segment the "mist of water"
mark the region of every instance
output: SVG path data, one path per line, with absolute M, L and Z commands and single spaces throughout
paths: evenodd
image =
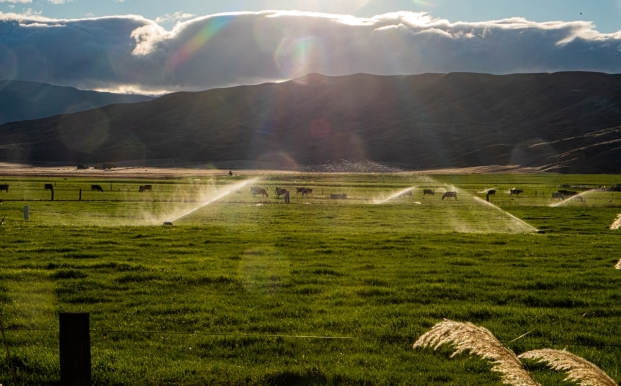
M 395 193 L 384 199 L 377 199 L 373 200 L 374 205 L 375 204 L 383 204 L 393 199 L 397 198 L 406 193 L 410 191 L 413 193 L 416 188 L 417 187 L 410 187 L 401 190 Z
M 598 190 L 592 189 L 594 190 L 589 190 L 581 193 L 577 195 L 569 197 L 561 201 L 553 203 L 548 206 L 552 207 L 556 207 L 563 206 L 573 201 L 577 201 L 579 202 L 577 198 L 581 196 L 584 200 L 584 197 L 593 193 L 597 191 Z
M 525 226 L 530 230 L 535 232 L 539 232 L 539 230 L 522 220 L 508 212 L 491 203 L 488 202 L 478 197 L 474 196 L 474 200 L 479 203 L 486 205 L 499 211 L 500 211 L 510 217 L 514 220 Z
M 613 223 L 610 228 L 612 230 L 617 230 L 621 228 L 621 214 L 619 214 L 617 218 Z
M 259 180 L 255 177 L 254 179 L 248 180 L 224 187 L 218 190 L 209 198 L 207 198 L 205 202 L 190 210 L 182 213 L 177 213 L 171 216 L 171 217 L 175 216 L 172 220 L 168 220 L 168 222 L 174 222 L 179 220 L 203 208 L 208 205 L 213 203 L 246 186 L 249 184 L 252 184 Z

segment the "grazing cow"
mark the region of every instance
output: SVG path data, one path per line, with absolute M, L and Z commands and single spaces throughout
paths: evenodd
M 104 191 L 100 185 L 92 185 L 91 187 L 91 191 L 97 191 L 102 192 Z
M 586 201 L 581 195 L 577 195 L 573 197 L 573 200 L 580 201 L 578 202 L 586 203 Z
M 399 195 L 399 198 L 406 197 L 406 196 L 413 197 L 412 190 L 407 190 L 409 191 L 404 192 Z
M 252 187 L 251 188 L 251 192 L 254 198 L 255 195 L 261 195 L 267 197 L 268 197 L 268 194 L 266 190 L 262 188 L 254 186 Z
M 523 190 L 515 189 L 511 189 L 510 192 L 510 196 L 511 196 L 515 195 L 519 197 L 519 194 L 523 193 Z
M 444 199 L 445 198 L 455 198 L 456 201 L 457 199 L 457 192 L 447 192 L 443 194 L 442 199 L 443 201 Z
M 278 199 L 282 195 L 283 195 L 288 192 L 286 189 L 281 189 L 283 188 L 276 187 L 275 191 Z
M 143 186 L 139 186 L 139 192 L 148 192 L 146 191 L 152 192 L 152 185 L 145 185 Z
M 495 196 L 496 192 L 496 190 L 492 189 L 490 190 L 488 190 L 487 193 L 488 196 Z
M 578 194 L 579 193 L 575 191 L 563 190 L 559 190 L 557 191 L 565 196 L 574 196 Z
M 557 199 L 564 200 L 564 195 L 562 193 L 558 192 L 553 192 L 552 194 L 552 198 L 553 200 Z
M 304 193 L 306 189 L 307 188 L 301 187 L 302 188 L 298 187 L 300 188 L 296 188 L 296 194 L 300 193 Z
M 428 189 L 424 189 L 424 195 L 435 195 L 435 194 L 434 190 Z
M 44 190 L 47 190 L 45 191 L 49 190 L 53 191 L 54 189 L 53 185 L 51 184 L 45 184 L 44 186 Z
M 8 193 L 9 189 L 9 185 L 7 184 L 2 184 L 4 185 L 0 185 L 0 192 L 5 191 Z
M 308 194 L 312 194 L 313 190 L 314 189 L 308 188 L 303 188 L 302 192 L 302 196 L 304 196 Z
M 345 194 L 331 194 L 330 198 L 333 199 L 347 199 L 347 195 Z

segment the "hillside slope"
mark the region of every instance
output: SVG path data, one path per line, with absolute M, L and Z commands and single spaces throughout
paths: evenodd
M 537 166 L 565 172 L 621 172 L 621 75 L 589 73 L 524 74 L 500 76 L 465 73 L 407 76 L 377 76 L 361 74 L 341 77 L 328 77 L 314 74 L 284 83 L 211 90 L 197 93 L 174 93 L 143 104 L 113 105 L 89 111 L 28 122 L 16 122 L 0 126 L 0 160 L 18 162 L 90 162 L 167 159 L 197 162 L 270 161 L 274 166 L 293 167 L 342 160 L 367 160 L 413 169 L 499 165 Z
M 93 109 L 112 104 L 125 103 L 132 103 L 152 100 L 152 97 L 137 95 L 129 95 L 90 91 L 84 91 L 69 87 L 64 87 L 34 82 L 0 80 L 0 123 L 37 119 L 62 114 L 66 114 Z

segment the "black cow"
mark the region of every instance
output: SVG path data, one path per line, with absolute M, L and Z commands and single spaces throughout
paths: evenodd
M 425 194 L 423 195 L 435 195 L 435 194 L 434 190 L 428 189 L 424 189 L 423 193 Z
M 557 191 L 565 196 L 574 196 L 578 194 L 579 193 L 575 191 L 563 190 L 559 190 Z
M 443 201 L 444 199 L 445 198 L 455 198 L 456 201 L 457 199 L 457 192 L 447 192 L 443 194 L 442 199 Z
M 0 185 L 0 192 L 5 191 L 8 193 L 9 189 L 9 185 L 7 184 L 2 184 L 4 185 Z
M 45 191 L 49 190 L 53 191 L 54 189 L 53 185 L 51 184 L 45 184 L 44 186 L 44 190 L 47 190 Z
M 143 185 L 145 186 L 140 186 L 139 188 L 139 192 L 144 192 L 148 191 L 151 192 L 152 190 L 152 185 Z
M 510 192 L 510 196 L 511 196 L 515 195 L 519 197 L 519 194 L 523 193 L 523 190 L 515 189 L 511 189 Z
M 97 191 L 102 192 L 104 191 L 100 185 L 92 185 L 91 187 L 91 191 Z
M 563 194 L 559 192 L 553 192 L 552 195 L 552 199 L 554 200 L 556 199 L 563 200 L 565 199 Z
M 487 191 L 487 195 L 490 196 L 495 196 L 496 192 L 496 190 L 495 189 L 491 189 Z
M 275 191 L 278 199 L 282 195 L 283 195 L 288 192 L 286 189 L 281 189 L 283 188 L 276 187 Z
M 254 197 L 256 195 L 261 195 L 267 197 L 268 197 L 268 194 L 266 190 L 262 188 L 254 186 L 252 187 L 251 188 L 251 193 L 253 196 Z

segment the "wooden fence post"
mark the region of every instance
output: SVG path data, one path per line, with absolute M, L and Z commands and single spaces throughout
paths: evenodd
M 18 386 L 18 383 L 16 374 L 14 366 L 12 361 L 10 352 L 5 333 L 4 325 L 1 318 L 0 319 L 0 330 L 2 334 L 3 341 L 6 349 L 7 357 L 11 371 L 13 379 L 14 386 Z
M 51 193 L 51 201 L 54 201 L 54 191 L 52 188 Z
M 79 192 L 79 201 L 83 200 L 82 199 L 82 190 L 80 187 Z
M 59 337 L 60 351 L 60 364 L 61 386 L 91 386 L 91 351 L 90 338 L 89 313 L 59 313 L 60 331 Z

